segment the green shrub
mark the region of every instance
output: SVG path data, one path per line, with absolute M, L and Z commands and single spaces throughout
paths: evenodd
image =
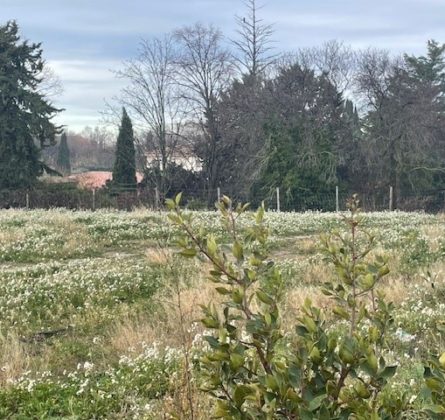
M 337 281 L 325 284 L 323 291 L 336 302 L 331 314 L 347 325 L 347 332 L 342 336 L 330 330 L 325 311 L 315 307 L 308 299 L 301 309 L 295 336 L 283 340 L 279 305 L 283 292 L 283 283 L 280 272 L 269 258 L 267 252 L 268 233 L 263 222 L 264 206 L 255 213 L 251 225 L 240 231 L 236 221 L 248 208 L 239 204 L 233 211 L 231 199 L 225 197 L 218 205 L 222 220 L 231 237 L 230 244 L 218 244 L 214 236 L 192 230 L 192 215 L 182 212 L 179 207 L 180 195 L 174 200 L 168 200 L 167 205 L 171 210 L 170 219 L 176 225 L 181 227 L 184 233 L 178 240 L 182 255 L 186 257 L 204 256 L 212 265 L 209 278 L 217 285 L 216 291 L 226 299 L 220 309 L 211 304 L 203 307 L 202 324 L 214 333 L 205 337 L 210 348 L 201 359 L 201 385 L 215 400 L 215 417 L 231 419 L 321 419 L 346 418 L 365 419 L 398 418 L 406 405 L 403 400 L 393 401 L 381 397 L 382 391 L 396 371 L 396 366 L 387 364 L 383 356 L 387 332 L 392 327 L 392 306 L 376 289 L 377 283 L 389 272 L 385 258 L 370 256 L 373 246 L 373 238 L 361 230 L 361 221 L 356 196 L 347 203 L 351 213 L 344 219 L 350 231 L 323 237 L 324 252 L 335 268 Z

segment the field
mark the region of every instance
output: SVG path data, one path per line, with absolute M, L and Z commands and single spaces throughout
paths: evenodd
M 56 210 L 44 211 L 4 210 L 0 214 L 0 418 L 52 418 L 65 416 L 71 418 L 189 418 L 191 408 L 196 418 L 208 418 L 210 401 L 198 388 L 197 361 L 203 345 L 199 304 L 222 299 L 214 292 L 214 284 L 207 280 L 208 264 L 178 256 L 175 251 L 176 229 L 168 222 L 166 214 L 144 210 L 129 212 L 105 211 L 92 212 Z M 395 305 L 393 337 L 388 344 L 386 358 L 400 366 L 385 392 L 390 396 L 406 393 L 414 407 L 423 381 L 423 365 L 420 359 L 444 349 L 443 338 L 435 327 L 445 321 L 445 283 L 443 277 L 445 262 L 445 220 L 443 216 L 396 212 L 365 214 L 365 226 L 377 239 L 377 251 L 388 256 L 391 271 L 380 288 Z M 320 292 L 320 286 L 335 275 L 319 250 L 319 235 L 342 227 L 341 215 L 324 213 L 281 213 L 267 212 L 265 219 L 271 234 L 269 244 L 271 255 L 284 275 L 286 291 L 281 307 L 285 334 L 292 334 L 302 302 L 309 296 L 315 304 L 327 307 L 333 303 Z M 226 235 L 216 212 L 195 212 L 195 225 L 204 227 L 223 242 Z

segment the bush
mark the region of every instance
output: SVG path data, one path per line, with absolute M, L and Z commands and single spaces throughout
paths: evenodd
M 322 239 L 325 255 L 335 268 L 337 281 L 325 284 L 323 292 L 336 302 L 331 315 L 347 325 L 347 331 L 342 336 L 328 328 L 326 311 L 316 307 L 308 300 L 301 309 L 294 337 L 285 340 L 282 332 L 279 305 L 283 292 L 283 282 L 280 272 L 268 257 L 266 245 L 268 234 L 263 222 L 264 212 L 263 205 L 254 215 L 252 224 L 243 231 L 239 231 L 236 220 L 248 209 L 247 205 L 239 205 L 232 211 L 232 201 L 226 197 L 218 205 L 222 220 L 231 238 L 230 244 L 218 244 L 214 236 L 192 231 L 192 215 L 181 212 L 179 195 L 175 200 L 167 200 L 171 221 L 185 232 L 178 240 L 182 255 L 186 257 L 204 256 L 212 265 L 209 277 L 217 285 L 216 291 L 225 298 L 221 311 L 211 304 L 204 306 L 202 324 L 215 333 L 206 337 L 209 349 L 200 361 L 202 388 L 215 399 L 215 418 L 240 419 L 269 419 L 273 418 L 312 419 L 352 418 L 361 419 L 390 419 L 399 417 L 408 404 L 403 398 L 392 400 L 381 396 L 388 381 L 396 372 L 397 366 L 387 364 L 383 356 L 387 334 L 392 328 L 392 306 L 376 288 L 381 279 L 389 272 L 385 257 L 371 257 L 374 239 L 362 230 L 357 198 L 353 197 L 348 203 L 350 213 L 345 219 L 348 233 L 335 233 Z

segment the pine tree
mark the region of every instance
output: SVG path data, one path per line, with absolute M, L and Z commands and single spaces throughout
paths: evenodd
M 121 191 L 130 191 L 135 190 L 137 185 L 136 176 L 135 150 L 134 143 L 134 135 L 131 121 L 124 107 L 116 147 L 116 157 L 113 169 L 112 178 L 112 185 L 114 190 Z
M 67 136 L 65 132 L 61 135 L 61 138 L 58 150 L 57 162 L 57 166 L 60 171 L 64 174 L 70 174 L 71 172 L 70 155 L 70 151 L 67 142 Z
M 20 40 L 18 33 L 18 26 L 13 20 L 0 27 L 0 91 L 1 95 L 0 108 L 0 189 L 10 189 L 28 187 L 32 186 L 38 176 L 48 169 L 39 159 L 40 150 L 44 147 L 55 143 L 55 136 L 59 130 L 50 120 L 60 110 L 56 109 L 39 91 L 44 66 L 41 45 Z

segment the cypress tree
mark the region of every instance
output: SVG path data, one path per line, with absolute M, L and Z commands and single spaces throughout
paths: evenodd
M 64 174 L 70 174 L 71 172 L 70 157 L 70 151 L 67 142 L 67 137 L 65 132 L 64 132 L 61 137 L 61 138 L 58 150 L 57 162 L 57 166 L 60 171 Z
M 30 187 L 44 170 L 50 171 L 40 160 L 40 150 L 44 147 L 55 143 L 55 135 L 59 132 L 59 128 L 52 124 L 51 119 L 59 110 L 53 107 L 50 103 L 39 91 L 39 86 L 42 81 L 42 73 L 44 66 L 40 44 L 30 43 L 26 41 L 21 41 L 18 32 L 18 26 L 13 20 L 0 27 L 0 160 L 0 189 L 10 189 Z
M 134 135 L 131 121 L 124 107 L 122 117 L 116 148 L 116 156 L 112 176 L 112 183 L 113 189 L 120 191 L 131 191 L 136 189 L 137 182 L 136 179 L 136 165 L 135 158 Z

